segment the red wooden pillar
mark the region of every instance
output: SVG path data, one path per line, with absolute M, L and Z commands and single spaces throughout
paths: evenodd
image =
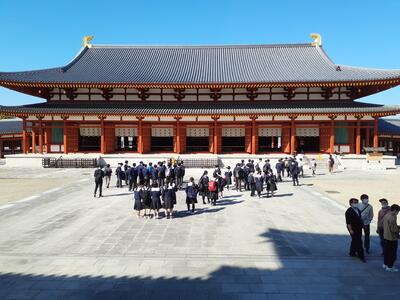
M 34 123 L 32 123 L 31 136 L 32 134 L 32 153 L 36 153 L 36 136 Z
M 218 118 L 216 117 L 212 119 L 214 119 L 214 137 L 213 146 L 214 154 L 218 154 L 218 137 L 217 122 Z
M 104 121 L 104 117 L 100 117 L 100 123 L 101 129 L 100 127 L 101 133 L 100 131 L 101 136 L 100 141 L 100 150 L 101 154 L 105 154 L 105 145 L 106 147 L 105 140 L 105 130 Z
M 138 117 L 138 137 L 137 141 L 138 145 L 137 146 L 138 152 L 139 154 L 143 154 L 143 136 L 142 119 L 143 119 L 142 117 Z
M 46 150 L 44 151 L 47 153 L 51 152 L 49 150 L 49 146 L 48 131 L 46 127 L 45 126 L 44 133 L 44 145 Z
M 251 136 L 251 154 L 256 154 L 256 121 L 255 123 L 256 117 L 252 117 L 252 121 Z
M 360 127 L 361 123 L 360 118 L 357 118 L 356 127 L 356 154 L 361 154 L 361 132 Z
M 370 127 L 368 124 L 368 127 L 366 129 L 366 147 L 369 147 L 370 145 Z
M 374 128 L 373 135 L 374 133 L 373 138 L 373 147 L 378 147 L 379 145 L 379 140 L 378 123 L 378 119 L 380 118 L 376 117 L 374 119 Z
M 180 154 L 181 152 L 181 147 L 180 130 L 180 117 L 177 117 L 176 120 L 176 141 L 175 150 L 177 154 Z
M 296 117 L 291 117 L 291 125 L 290 148 L 290 153 L 293 154 L 296 150 L 296 130 L 295 121 Z
M 63 118 L 64 122 L 63 120 L 63 138 L 64 154 L 68 154 L 68 142 L 67 125 L 67 118 Z
M 23 127 L 22 134 L 23 142 L 22 140 L 23 153 L 26 154 L 28 153 L 28 149 L 29 149 L 28 145 L 27 134 L 26 124 L 26 120 L 27 119 L 23 118 Z
M 42 120 L 40 117 L 39 122 L 39 131 L 38 135 L 39 141 L 39 153 L 42 154 L 43 154 L 43 131 Z
M 329 148 L 329 153 L 332 154 L 334 153 L 334 144 L 335 140 L 334 129 L 334 121 L 335 117 L 333 116 L 329 118 L 331 118 L 330 125 L 330 131 Z

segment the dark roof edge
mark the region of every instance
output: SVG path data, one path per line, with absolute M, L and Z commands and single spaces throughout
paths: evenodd
M 86 53 L 89 48 L 87 47 L 85 47 L 80 50 L 80 51 L 68 64 L 60 68 L 63 72 L 69 71 L 67 70 L 72 67 L 75 63 L 79 61 L 82 56 Z

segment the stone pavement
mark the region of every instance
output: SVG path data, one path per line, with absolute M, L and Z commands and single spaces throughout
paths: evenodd
M 313 188 L 309 179 L 302 180 L 302 187 L 293 187 L 289 181 L 280 185 L 276 198 L 251 198 L 248 192 L 239 193 L 231 191 L 213 207 L 199 203 L 195 215 L 185 213 L 184 193 L 179 191 L 177 211 L 174 219 L 138 219 L 134 216 L 132 196 L 126 189 L 111 188 L 104 191 L 104 198 L 93 198 L 92 174 L 75 178 L 76 182 L 22 202 L 13 202 L 12 206 L 0 207 L 0 299 L 368 299 L 396 299 L 400 292 L 400 274 L 383 272 L 377 236 L 373 236 L 371 254 L 366 265 L 347 256 L 349 240 L 344 223 L 344 207 Z M 188 173 L 198 179 L 200 173 L 196 169 Z

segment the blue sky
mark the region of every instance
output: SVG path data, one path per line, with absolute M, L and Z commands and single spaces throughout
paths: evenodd
M 83 36 L 91 34 L 95 36 L 92 44 L 128 44 L 132 45 L 189 44 L 248 44 L 299 43 L 310 42 L 309 34 L 315 31 L 322 35 L 323 47 L 336 63 L 359 66 L 395 69 L 400 69 L 400 0 L 373 1 L 363 0 L 307 1 L 237 0 L 165 1 L 137 0 L 133 1 L 43 0 L 0 0 L 1 43 L 0 52 L 0 71 L 13 71 L 37 69 L 61 66 L 70 61 L 81 48 Z M 17 105 L 38 102 L 43 100 L 0 88 L 0 105 Z M 386 104 L 400 104 L 400 87 L 365 98 L 364 101 Z

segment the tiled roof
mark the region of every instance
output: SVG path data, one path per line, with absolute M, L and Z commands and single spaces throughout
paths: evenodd
M 21 133 L 22 131 L 22 120 L 18 119 L 2 119 L 4 120 L 0 120 L 0 135 L 3 134 L 12 134 Z
M 389 135 L 395 135 L 400 136 L 400 119 L 382 118 L 383 119 L 379 119 L 378 126 L 378 131 L 380 134 Z
M 230 46 L 95 46 L 83 48 L 73 61 L 64 67 L 24 72 L 0 72 L 0 84 L 11 82 L 22 83 L 26 82 L 35 83 L 70 83 L 93 84 L 100 83 L 123 84 L 180 84 L 275 83 L 322 82 L 352 82 L 382 80 L 400 80 L 400 70 L 387 70 L 352 67 L 336 64 L 332 62 L 321 47 L 308 44 L 294 44 L 292 45 L 252 45 Z
M 173 102 L 144 103 L 100 102 L 90 103 L 86 102 L 76 103 L 52 103 L 48 102 L 37 104 L 10 107 L 4 106 L 0 106 L 0 113 L 43 114 L 82 114 L 105 115 L 249 115 L 302 114 L 334 114 L 379 113 L 400 112 L 400 106 L 388 106 L 349 101 L 344 102 L 332 101 L 273 101 L 269 102 L 207 102 Z

